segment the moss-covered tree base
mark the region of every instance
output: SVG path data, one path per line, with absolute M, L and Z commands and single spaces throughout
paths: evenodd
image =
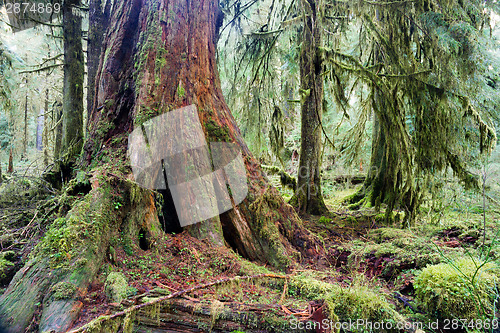
M 288 203 L 294 207 L 296 207 L 298 211 L 314 215 L 323 215 L 328 214 L 329 210 L 324 202 L 322 195 L 315 196 L 312 198 L 307 199 L 306 195 L 299 199 L 298 195 L 294 195 L 289 201 Z
M 71 326 L 78 316 L 82 305 L 78 298 L 86 294 L 88 285 L 92 282 L 106 257 L 112 238 L 119 239 L 132 251 L 139 246 L 139 234 L 146 235 L 149 242 L 153 245 L 155 237 L 160 237 L 161 231 L 152 194 L 139 188 L 132 182 L 95 172 L 90 180 L 91 188 L 90 192 L 74 203 L 66 215 L 55 220 L 49 227 L 45 235 L 30 255 L 29 261 L 16 275 L 6 291 L 0 298 L 0 321 L 4 327 L 2 332 L 47 331 L 64 332 Z

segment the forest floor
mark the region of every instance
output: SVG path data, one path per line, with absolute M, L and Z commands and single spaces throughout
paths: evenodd
M 342 198 L 354 192 L 356 188 L 346 185 L 328 195 L 327 202 L 330 213 L 324 216 L 302 216 L 305 227 L 320 237 L 324 248 L 323 256 L 302 258 L 295 268 L 286 274 L 268 266 L 246 260 L 228 248 L 216 248 L 187 234 L 167 234 L 152 247 L 132 250 L 122 246 L 116 246 L 85 296 L 81 296 L 82 308 L 76 328 L 102 315 L 108 315 L 145 302 L 199 285 L 220 280 L 226 281 L 182 295 L 160 311 L 154 321 L 145 313 L 139 314 L 138 332 L 329 332 L 325 327 L 309 326 L 304 324 L 330 319 L 335 316 L 338 321 L 362 317 L 374 320 L 402 320 L 407 323 L 428 322 L 435 318 L 429 313 L 424 313 L 419 302 L 415 300 L 414 278 L 427 266 L 471 256 L 478 257 L 484 244 L 489 247 L 490 257 L 496 260 L 500 255 L 495 245 L 500 213 L 489 210 L 483 215 L 481 196 L 471 193 L 445 197 L 441 196 L 425 206 L 414 226 L 385 225 L 381 214 L 367 208 L 352 212 L 341 204 Z M 15 273 L 27 259 L 31 250 L 43 234 L 46 226 L 41 221 L 55 213 L 52 207 L 55 196 L 46 192 L 42 197 L 39 190 L 46 185 L 29 178 L 3 183 L 0 204 L 1 288 L 6 288 Z M 111 272 L 119 272 L 125 276 L 126 284 L 121 302 L 114 302 L 107 296 L 106 281 Z M 257 276 L 251 280 L 233 282 L 236 276 Z M 272 274 L 287 278 L 274 278 Z M 404 331 L 415 332 L 411 327 Z M 155 330 L 159 324 L 163 330 Z M 285 198 L 289 195 L 282 189 Z

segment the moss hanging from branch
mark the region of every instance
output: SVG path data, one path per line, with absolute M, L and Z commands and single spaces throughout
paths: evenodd
M 338 9 L 350 11 L 366 32 L 366 39 L 360 39 L 360 49 L 367 48 L 372 52 L 355 54 L 348 54 L 337 48 L 323 50 L 327 62 L 332 69 L 346 77 L 356 77 L 358 86 L 365 85 L 372 91 L 362 103 L 365 107 L 352 133 L 358 133 L 363 130 L 371 109 L 376 116 L 383 142 L 379 152 L 381 158 L 371 160 L 379 164 L 371 166 L 372 175 L 380 178 L 374 183 L 369 174 L 364 188 L 350 199 L 357 206 L 368 203 L 377 206 L 386 202 L 388 211 L 398 207 L 406 210 L 410 219 L 414 217 L 423 198 L 427 175 L 445 171 L 450 168 L 466 187 L 477 188 L 477 177 L 467 170 L 476 153 L 470 147 L 477 149 L 481 154 L 490 152 L 496 141 L 495 131 L 488 116 L 488 106 L 482 102 L 477 88 L 482 86 L 481 76 L 486 75 L 478 53 L 482 44 L 478 30 L 486 18 L 481 15 L 482 5 L 479 1 L 437 1 L 418 3 L 402 1 L 388 2 L 365 2 L 349 7 L 350 2 L 337 4 Z M 353 157 L 352 151 L 345 151 Z M 371 104 L 367 107 L 366 99 Z M 355 143 L 354 149 L 360 145 Z M 351 133 L 350 138 L 355 139 Z

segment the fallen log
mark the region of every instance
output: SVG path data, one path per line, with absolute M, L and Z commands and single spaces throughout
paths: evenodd
M 132 306 L 124 310 L 108 316 L 102 316 L 81 327 L 74 329 L 69 333 L 92 332 L 105 332 L 134 329 L 143 327 L 142 332 L 147 332 L 149 328 L 156 327 L 156 332 L 177 332 L 171 327 L 191 327 L 192 331 L 186 330 L 181 332 L 200 332 L 195 329 L 202 329 L 202 332 L 209 330 L 211 326 L 220 328 L 212 332 L 230 332 L 242 329 L 246 332 L 270 332 L 290 332 L 290 321 L 296 317 L 282 311 L 280 306 L 266 305 L 247 305 L 234 302 L 227 305 L 222 302 L 215 300 L 206 305 L 192 298 L 185 300 L 178 300 L 178 298 L 197 290 L 228 283 L 265 278 L 285 279 L 289 276 L 273 274 L 261 274 L 252 276 L 238 276 L 214 281 L 206 284 L 194 286 L 165 296 L 149 299 L 144 303 Z M 300 330 L 296 332 L 309 332 Z
M 364 182 L 366 178 L 366 175 L 360 175 L 362 174 L 358 175 L 339 175 L 333 178 L 333 183 L 338 184 L 348 183 L 348 182 L 353 185 L 360 184 Z
M 160 307 L 156 313 L 143 309 L 137 313 L 136 320 L 137 324 L 133 327 L 135 332 L 204 332 L 229 332 L 240 331 L 248 333 L 281 332 L 291 332 L 291 321 L 295 316 L 284 313 L 279 305 L 261 304 L 245 304 L 237 302 L 204 301 L 191 299 L 175 299 Z M 296 332 L 316 332 L 308 330 L 292 330 Z

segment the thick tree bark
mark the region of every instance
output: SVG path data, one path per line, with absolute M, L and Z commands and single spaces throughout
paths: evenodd
M 245 201 L 231 210 L 207 221 L 187 227 L 191 234 L 200 238 L 209 238 L 216 244 L 230 243 L 242 254 L 251 259 L 268 261 L 277 266 L 287 266 L 285 257 L 278 258 L 271 253 L 286 253 L 275 236 L 263 235 L 260 220 L 269 218 L 263 211 L 271 210 L 266 200 L 276 201 L 281 216 L 274 223 L 291 223 L 295 227 L 286 231 L 285 237 L 291 240 L 295 229 L 299 229 L 297 217 L 269 185 L 257 162 L 250 153 L 226 104 L 221 90 L 215 58 L 218 29 L 223 19 L 217 1 L 209 0 L 190 2 L 175 0 L 157 2 L 136 0 L 131 2 L 116 4 L 109 29 L 104 44 L 107 51 L 97 74 L 96 98 L 94 102 L 94 111 L 90 120 L 90 138 L 85 149 L 87 164 L 96 163 L 95 153 L 107 154 L 107 150 L 102 150 L 103 145 L 114 151 L 122 149 L 123 164 L 129 163 L 125 157 L 125 141 L 119 142 L 116 138 L 143 124 L 147 120 L 168 111 L 192 104 L 196 105 L 207 141 L 223 141 L 236 142 L 241 149 L 247 170 L 249 193 Z M 102 128 L 111 129 L 105 132 Z
M 99 60 L 101 55 L 103 42 L 109 22 L 109 18 L 111 7 L 111 0 L 91 0 L 89 4 L 89 29 L 88 38 L 87 61 L 87 78 L 88 82 L 87 87 L 87 115 L 91 116 L 95 93 L 95 80 L 99 64 Z
M 296 192 L 291 201 L 293 205 L 298 207 L 299 211 L 317 215 L 325 213 L 327 209 L 322 196 L 320 168 L 321 164 L 321 135 L 322 131 L 321 127 L 323 102 L 324 86 L 322 73 L 323 67 L 320 50 L 322 43 L 322 25 L 321 20 L 322 16 L 321 1 L 311 0 L 302 0 L 305 19 L 300 57 L 301 101 L 301 148 Z
M 69 159 L 71 159 L 79 153 L 83 144 L 83 95 L 84 73 L 84 58 L 82 46 L 82 17 L 76 12 L 81 4 L 81 0 L 65 0 L 62 7 L 63 15 L 64 64 L 63 104 L 63 124 L 62 147 L 64 152 L 69 154 Z
M 81 306 L 77 299 L 85 294 L 88 285 L 102 264 L 111 237 L 130 239 L 130 246 L 139 249 L 139 231 L 153 241 L 162 235 L 152 191 L 142 189 L 128 179 L 133 177 L 127 155 L 128 137 L 134 128 L 139 128 L 146 121 L 166 112 L 185 106 L 194 104 L 207 142 L 220 141 L 235 142 L 241 150 L 246 169 L 248 196 L 239 206 L 232 203 L 232 209 L 206 221 L 186 227 L 193 236 L 210 240 L 215 245 L 228 244 L 245 257 L 266 262 L 283 269 L 291 267 L 300 254 L 317 254 L 318 242 L 302 227 L 301 222 L 291 206 L 287 205 L 276 190 L 270 186 L 259 165 L 250 153 L 223 98 L 216 66 L 216 43 L 222 15 L 216 0 L 185 1 L 181 0 L 132 0 L 114 2 L 109 27 L 104 41 L 100 64 L 96 76 L 96 93 L 89 122 L 89 138 L 85 145 L 81 162 L 93 175 L 91 180 L 92 190 L 74 206 L 65 218 L 56 220 L 40 244 L 33 258 L 14 278 L 8 289 L 0 298 L 0 320 L 7 324 L 7 332 L 22 332 L 38 317 L 40 331 L 63 332 L 73 323 Z M 78 226 L 89 219 L 88 212 L 95 212 L 89 236 L 72 231 L 83 229 Z M 53 295 L 61 286 L 75 291 L 62 301 Z M 53 243 L 50 238 L 63 233 L 62 229 L 69 228 L 70 239 Z M 117 210 L 112 206 L 117 198 L 123 203 L 123 209 Z M 47 257 L 47 251 L 63 253 L 62 257 Z M 54 264 L 63 266 L 60 270 L 54 269 Z M 226 179 L 216 179 L 225 186 Z

